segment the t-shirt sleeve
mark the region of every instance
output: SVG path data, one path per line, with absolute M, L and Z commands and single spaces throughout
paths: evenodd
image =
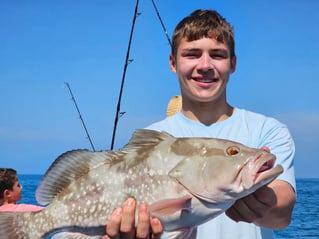
M 276 164 L 280 164 L 284 167 L 284 172 L 278 176 L 278 179 L 286 181 L 293 187 L 296 192 L 296 187 L 295 176 L 294 165 L 295 145 L 291 135 L 287 127 L 283 124 L 276 120 L 272 118 L 268 118 L 264 125 L 266 130 L 262 130 L 263 134 L 261 136 L 262 140 L 261 141 L 263 145 L 258 146 L 267 146 L 274 155 L 276 155 Z

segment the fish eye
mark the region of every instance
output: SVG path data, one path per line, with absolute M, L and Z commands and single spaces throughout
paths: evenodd
M 240 150 L 240 148 L 236 146 L 231 146 L 226 149 L 226 153 L 230 156 L 237 156 L 235 155 L 239 154 Z

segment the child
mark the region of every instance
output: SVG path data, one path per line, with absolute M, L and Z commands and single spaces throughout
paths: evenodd
M 9 168 L 0 168 L 0 212 L 7 211 L 38 211 L 42 209 L 43 209 L 43 207 L 30 204 L 15 204 L 21 199 L 22 187 L 20 184 L 18 179 L 16 170 Z

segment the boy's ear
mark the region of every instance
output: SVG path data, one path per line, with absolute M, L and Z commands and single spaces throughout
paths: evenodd
M 11 191 L 9 189 L 5 189 L 7 190 L 4 190 L 3 194 L 3 198 L 7 198 L 11 197 Z
M 173 73 L 176 73 L 176 59 L 175 58 L 171 53 L 169 57 L 170 68 Z
M 231 63 L 232 73 L 235 72 L 236 68 L 237 58 L 236 56 L 233 56 L 231 60 Z

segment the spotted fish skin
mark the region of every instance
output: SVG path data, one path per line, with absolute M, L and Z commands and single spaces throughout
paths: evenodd
M 46 206 L 42 211 L 31 213 L 7 213 L 0 216 L 0 238 L 13 239 L 30 239 L 43 238 L 64 231 L 79 233 L 77 238 L 94 238 L 105 234 L 105 224 L 109 216 L 115 208 L 121 206 L 128 197 L 134 197 L 138 204 L 145 202 L 150 205 L 151 213 L 162 221 L 165 232 L 162 238 L 194 238 L 196 226 L 213 218 L 226 210 L 237 200 L 276 178 L 283 171 L 280 165 L 273 167 L 275 156 L 258 149 L 252 149 L 238 143 L 219 139 L 201 138 L 176 138 L 166 133 L 149 130 L 136 130 L 129 143 L 119 151 L 105 151 L 93 152 L 86 150 L 75 150 L 67 152 L 58 157 L 48 170 L 39 185 L 36 195 L 38 202 Z M 260 174 L 257 170 L 267 163 L 269 167 Z M 242 185 L 238 182 L 242 181 L 239 176 L 245 179 Z M 251 178 L 258 179 L 251 183 Z M 61 233 L 59 238 L 64 238 Z M 258 163 L 254 159 L 258 157 Z

